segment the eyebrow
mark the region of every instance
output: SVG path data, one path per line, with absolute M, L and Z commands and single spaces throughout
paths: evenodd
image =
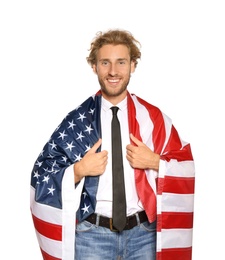
M 118 58 L 117 61 L 128 61 L 128 59 L 124 58 Z M 110 63 L 110 59 L 106 58 L 101 59 L 99 60 L 100 62 L 103 61 L 109 61 Z

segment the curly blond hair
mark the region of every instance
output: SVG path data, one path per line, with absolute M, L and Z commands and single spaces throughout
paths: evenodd
M 141 58 L 141 54 L 140 49 L 141 45 L 139 41 L 137 41 L 129 31 L 122 30 L 116 29 L 118 30 L 109 30 L 105 33 L 101 32 L 97 32 L 96 36 L 92 42 L 89 50 L 90 52 L 88 57 L 86 58 L 88 63 L 92 68 L 94 64 L 95 65 L 96 65 L 98 52 L 101 47 L 108 44 L 117 45 L 121 44 L 126 46 L 128 47 L 131 60 L 135 63 L 135 67 L 137 66 L 138 62 L 137 60 Z

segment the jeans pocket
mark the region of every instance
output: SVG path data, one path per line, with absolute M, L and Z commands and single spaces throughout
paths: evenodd
M 94 228 L 95 228 L 95 225 L 87 221 L 82 221 L 82 222 L 77 224 L 76 227 L 76 232 L 85 232 L 89 231 Z
M 156 230 L 156 221 L 155 221 L 151 223 L 148 221 L 141 223 L 140 226 L 141 228 L 149 232 L 157 231 Z

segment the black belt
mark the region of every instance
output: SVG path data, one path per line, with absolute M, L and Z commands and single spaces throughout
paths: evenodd
M 98 225 L 103 227 L 108 228 L 112 231 L 118 232 L 117 231 L 119 230 L 114 229 L 113 225 L 112 218 L 105 217 L 103 216 L 99 216 L 99 223 L 97 223 L 97 214 L 94 213 L 87 217 L 86 220 L 87 221 L 93 224 L 98 224 Z M 126 219 L 126 225 L 124 229 L 124 230 L 128 230 L 131 229 L 136 226 L 140 223 L 142 223 L 148 220 L 147 216 L 145 212 L 146 211 L 142 211 L 137 213 L 138 216 L 136 216 L 136 214 L 129 216 Z M 137 221 L 137 219 L 138 217 L 140 222 Z

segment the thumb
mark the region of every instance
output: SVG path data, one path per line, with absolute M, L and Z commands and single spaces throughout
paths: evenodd
M 133 142 L 138 146 L 142 145 L 142 142 L 136 138 L 133 134 L 130 134 L 130 137 Z
M 93 146 L 89 151 L 88 153 L 95 153 L 102 143 L 102 139 L 99 139 Z

